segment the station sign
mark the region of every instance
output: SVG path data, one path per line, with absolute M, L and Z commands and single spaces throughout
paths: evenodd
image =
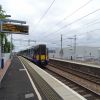
M 0 27 L 3 27 L 2 28 L 1 32 L 6 33 L 19 34 L 24 34 L 28 35 L 29 27 L 28 25 L 23 25 L 19 24 L 21 25 L 17 24 L 7 23 L 2 23 L 2 26 L 1 25 Z

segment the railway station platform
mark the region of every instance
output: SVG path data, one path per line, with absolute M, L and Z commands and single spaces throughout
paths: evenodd
M 0 91 L 0 100 L 87 100 L 81 96 L 77 93 L 53 77 L 43 70 L 27 60 L 23 59 L 25 58 L 20 57 L 14 56 L 8 69 L 6 73 L 1 82 Z
M 5 70 L 6 74 L 5 72 L 4 78 L 2 75 L 3 78 L 0 85 L 0 100 L 38 100 L 37 96 L 34 90 L 31 85 L 31 83 L 30 83 L 27 75 L 25 71 L 24 69 L 23 71 L 23 67 L 22 65 L 18 59 L 19 58 L 13 57 L 13 60 L 11 61 L 11 65 L 9 60 L 3 70 Z

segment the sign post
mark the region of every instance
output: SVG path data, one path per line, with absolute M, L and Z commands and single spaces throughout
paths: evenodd
M 10 56 L 12 59 L 11 55 L 12 57 L 12 34 L 21 34 L 28 35 L 28 31 L 29 29 L 28 25 L 22 25 L 27 23 L 25 22 L 27 21 L 22 21 L 10 19 L 0 19 L 0 33 L 7 33 L 11 34 L 11 39 L 10 52 Z M 0 40 L 1 48 L 1 55 L 0 53 L 1 57 L 1 68 L 5 67 L 4 66 L 4 61 L 3 57 L 4 49 L 3 51 L 4 48 L 3 47 L 2 40 Z M 16 24 L 15 25 L 15 23 L 16 23 Z

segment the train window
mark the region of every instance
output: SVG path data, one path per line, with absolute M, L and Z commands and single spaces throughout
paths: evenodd
M 41 55 L 42 54 L 46 54 L 46 46 L 45 45 L 41 45 L 40 48 Z

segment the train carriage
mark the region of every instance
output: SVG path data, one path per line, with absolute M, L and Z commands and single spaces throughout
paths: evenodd
M 39 66 L 43 67 L 47 65 L 49 60 L 48 59 L 48 50 L 45 44 L 40 44 L 38 45 L 37 45 L 33 47 L 26 50 L 20 52 L 20 54 L 24 56 L 25 57 L 26 57 L 33 62 Z

